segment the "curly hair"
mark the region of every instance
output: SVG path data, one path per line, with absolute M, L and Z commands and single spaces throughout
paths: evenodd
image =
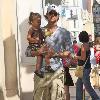
M 84 42 L 89 42 L 89 36 L 87 32 L 86 31 L 82 31 L 81 33 L 80 31 L 79 37 L 79 41 L 83 43 Z
M 41 18 L 41 15 L 38 13 L 36 13 L 30 12 L 29 19 L 29 24 L 33 24 L 31 23 L 36 17 L 39 18 L 37 17 Z

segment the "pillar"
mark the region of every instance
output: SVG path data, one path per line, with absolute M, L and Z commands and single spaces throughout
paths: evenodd
M 18 33 L 13 33 L 14 31 L 12 30 L 17 30 L 16 25 L 16 0 L 2 0 L 0 4 L 1 8 L 1 17 L 0 15 L 1 21 L 2 34 L 3 38 L 4 51 L 4 55 L 5 71 L 5 82 L 6 92 L 6 96 L 9 97 L 14 96 L 18 94 L 17 75 L 17 66 L 16 51 L 16 43 L 15 34 L 16 34 Z

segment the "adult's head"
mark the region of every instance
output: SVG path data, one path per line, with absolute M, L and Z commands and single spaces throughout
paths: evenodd
M 59 10 L 57 6 L 53 4 L 51 5 L 49 5 L 47 9 L 47 13 L 46 13 L 45 17 L 48 22 L 53 23 L 57 22 L 59 19 Z
M 75 40 L 74 39 L 73 44 L 76 44 L 78 42 Z
M 29 24 L 37 28 L 40 27 L 41 23 L 41 15 L 38 13 L 36 13 L 30 12 L 29 19 Z
M 82 31 L 81 33 L 80 31 L 79 37 L 79 41 L 83 43 L 89 42 L 89 36 L 87 32 L 86 31 Z

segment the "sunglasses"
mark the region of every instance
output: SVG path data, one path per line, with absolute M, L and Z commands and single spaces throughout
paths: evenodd
M 57 16 L 59 14 L 55 11 L 53 10 L 49 12 L 49 15 L 52 15 Z

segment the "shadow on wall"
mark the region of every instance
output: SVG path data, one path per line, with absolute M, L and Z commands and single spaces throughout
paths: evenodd
M 0 87 L 0 100 L 4 100 L 4 97 L 2 89 Z
M 16 44 L 15 35 L 11 35 L 11 36 L 7 38 L 3 41 L 4 45 L 4 54 L 5 68 L 5 80 L 6 90 L 6 94 L 8 97 L 16 95 L 18 92 L 18 86 L 17 82 L 18 84 L 17 79 L 17 66 L 16 51 Z
M 19 31 L 20 35 L 20 39 L 19 43 L 20 41 L 19 45 L 20 43 L 20 47 L 21 53 L 20 51 L 21 55 L 20 53 L 21 59 L 21 63 L 29 65 L 34 65 L 34 61 L 32 60 L 35 58 L 31 57 L 26 57 L 25 55 L 25 51 L 28 45 L 27 36 L 29 28 L 28 19 L 27 17 L 20 25 L 19 23 L 19 29 L 20 33 Z
M 25 73 L 29 74 L 34 72 L 35 70 L 35 65 L 28 65 L 24 64 L 26 65 L 22 64 L 22 68 L 23 66 L 26 70 Z
M 21 95 L 21 100 L 33 100 L 33 92 L 23 92 Z

